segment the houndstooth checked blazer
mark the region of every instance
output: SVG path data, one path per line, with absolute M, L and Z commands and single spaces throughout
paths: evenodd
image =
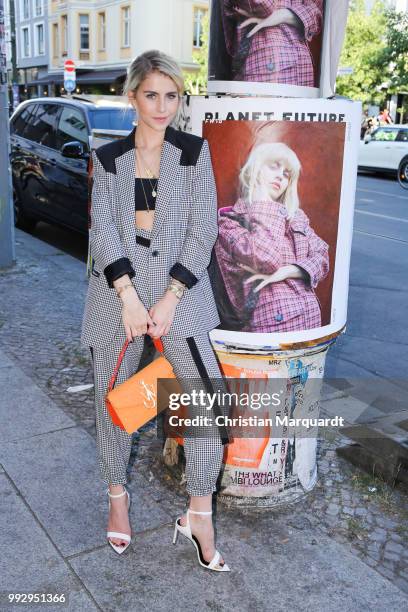
M 177 306 L 174 321 L 167 337 L 189 337 L 210 331 L 220 323 L 207 269 L 218 232 L 216 189 L 208 143 L 203 138 L 177 131 L 170 126 L 166 128 L 161 158 L 154 220 L 149 249 L 149 266 L 147 273 L 150 305 L 155 303 L 163 296 L 172 275 L 189 287 Z M 82 327 L 81 342 L 82 346 L 105 346 L 112 340 L 121 323 L 121 304 L 112 282 L 127 272 L 138 292 L 135 219 L 135 128 L 127 137 L 107 144 L 92 152 L 94 173 L 93 178 L 90 239 L 91 254 L 94 260 L 94 267 L 90 276 Z

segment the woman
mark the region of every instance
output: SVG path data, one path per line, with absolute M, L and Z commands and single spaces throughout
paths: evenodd
M 121 348 L 126 338 L 131 341 L 119 373 L 118 384 L 136 372 L 142 352 L 145 334 L 162 339 L 164 354 L 184 386 L 189 378 L 222 378 L 208 334 L 219 322 L 207 270 L 217 233 L 216 191 L 208 143 L 201 138 L 176 131 L 170 125 L 177 115 L 184 87 L 181 69 L 173 59 L 158 51 L 149 51 L 136 58 L 130 65 L 124 89 L 138 116 L 137 127 L 125 138 L 106 144 L 92 153 L 94 171 L 90 237 L 91 252 L 95 263 L 91 274 L 83 322 L 82 344 L 91 347 L 94 368 L 97 438 L 101 475 L 108 485 L 109 505 L 108 539 L 115 551 L 121 553 L 130 543 L 130 531 L 126 472 L 131 448 L 131 436 L 112 423 L 104 403 L 104 396 Z M 186 478 L 190 504 L 186 514 L 176 521 L 175 536 L 180 531 L 196 545 L 200 565 L 218 571 L 228 571 L 228 567 L 214 546 L 214 535 L 211 517 L 211 499 L 222 462 L 223 446 L 227 441 L 226 433 L 216 430 L 202 437 L 185 437 Z
M 232 80 L 280 83 L 302 86 L 316 87 L 312 56 L 308 44 L 321 30 L 323 7 L 323 0 L 223 0 L 223 26 L 227 49 L 232 59 Z
M 242 323 L 241 331 L 260 332 L 277 332 L 298 331 L 321 326 L 321 312 L 315 289 L 321 280 L 325 278 L 329 269 L 328 245 L 311 229 L 308 217 L 300 208 L 297 187 L 301 167 L 300 162 L 293 150 L 283 143 L 265 143 L 255 145 L 240 173 L 241 196 L 233 207 L 219 209 L 219 234 L 215 247 L 216 258 L 228 298 L 237 316 L 241 313 Z M 254 281 L 262 281 L 255 286 Z

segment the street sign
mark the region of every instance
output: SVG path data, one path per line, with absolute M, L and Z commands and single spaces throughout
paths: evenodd
M 64 71 L 71 72 L 75 72 L 75 64 L 73 60 L 66 59 L 64 63 Z
M 338 76 L 341 76 L 350 75 L 354 73 L 354 68 L 352 67 L 340 67 L 338 70 Z
M 72 93 L 74 90 L 76 86 L 76 82 L 71 79 L 64 79 L 64 88 L 68 93 Z
M 76 84 L 76 71 L 75 64 L 73 60 L 65 60 L 64 65 L 64 87 L 67 92 L 70 93 L 75 90 Z

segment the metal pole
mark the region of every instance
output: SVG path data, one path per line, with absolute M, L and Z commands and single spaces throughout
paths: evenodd
M 12 74 L 12 82 L 17 83 L 18 79 L 17 60 L 17 56 L 16 29 L 15 25 L 16 21 L 15 14 L 15 4 L 13 0 L 9 0 L 10 21 L 11 39 L 11 52 Z
M 12 200 L 12 192 L 11 177 L 9 157 L 10 148 L 9 127 L 9 111 L 7 85 L 6 49 L 5 30 L 4 0 L 0 0 L 0 130 L 1 138 L 4 144 L 0 149 L 0 268 L 9 267 L 14 263 L 15 259 L 14 232 L 14 220 Z

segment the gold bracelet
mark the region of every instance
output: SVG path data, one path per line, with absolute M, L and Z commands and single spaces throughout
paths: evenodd
M 116 291 L 119 298 L 125 289 L 126 290 L 128 288 L 133 288 L 133 285 L 130 283 L 129 283 L 117 288 Z
M 182 288 L 184 290 L 186 289 L 186 285 L 177 279 L 171 277 L 170 282 L 170 284 L 175 286 L 178 287 Z
M 183 297 L 184 291 L 185 288 L 183 287 L 170 282 L 170 283 L 167 288 L 168 291 L 172 292 L 180 299 Z

